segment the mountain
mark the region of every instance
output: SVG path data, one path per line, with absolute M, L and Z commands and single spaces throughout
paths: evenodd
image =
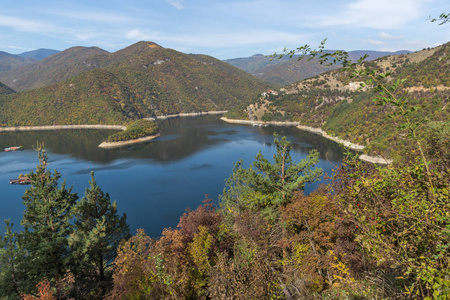
M 66 62 L 65 68 L 56 68 L 52 77 L 57 82 L 49 86 L 0 97 L 0 108 L 3 112 L 0 116 L 0 123 L 10 125 L 83 124 L 121 124 L 132 119 L 175 113 L 215 110 L 227 110 L 255 98 L 269 87 L 247 73 L 212 57 L 201 55 L 190 55 L 164 48 L 152 42 L 140 42 L 113 53 L 108 53 L 98 50 L 93 50 L 100 53 L 71 63 L 61 58 L 61 64 L 53 64 L 59 66 Z M 65 80 L 57 81 L 56 74 L 65 69 L 68 74 L 79 74 L 75 76 L 67 76 Z M 41 61 L 37 64 L 69 54 L 66 50 Z M 50 66 L 41 65 L 45 75 L 51 74 Z M 69 52 L 83 50 L 71 48 Z
M 246 108 L 246 115 L 249 119 L 270 120 L 286 120 L 297 121 L 304 125 L 315 127 L 320 127 L 328 133 L 359 144 L 365 145 L 368 152 L 391 156 L 395 151 L 396 145 L 407 142 L 405 130 L 399 132 L 396 128 L 406 122 L 398 114 L 391 119 L 387 119 L 392 112 L 400 110 L 391 105 L 377 105 L 373 89 L 358 89 L 366 77 L 356 79 L 351 77 L 349 73 L 338 70 L 332 70 L 314 77 L 288 85 L 281 89 L 279 95 L 268 95 Z M 381 73 L 392 72 L 391 76 L 382 83 L 390 90 L 397 80 L 407 79 L 395 91 L 396 97 L 402 97 L 407 100 L 404 110 L 415 106 L 419 109 L 407 116 L 412 124 L 421 124 L 425 118 L 429 120 L 428 124 L 449 124 L 450 108 L 450 65 L 450 42 L 434 49 L 426 49 L 414 53 L 386 56 L 363 63 L 363 68 L 369 68 Z M 239 116 L 238 112 L 230 111 L 229 116 Z M 427 126 L 421 126 L 419 130 L 425 130 Z
M 30 58 L 26 58 L 16 55 L 5 52 L 0 51 L 0 72 L 3 72 L 14 69 L 19 67 L 28 65 L 34 63 L 34 60 Z
M 83 62 L 84 60 L 97 54 L 106 54 L 108 52 L 97 47 L 73 47 L 61 52 L 59 52 L 46 58 L 28 65 L 0 73 L 0 82 L 4 83 L 17 91 L 29 90 L 46 86 L 77 75 L 92 68 L 92 66 L 84 64 L 78 64 L 77 68 L 73 68 L 73 65 L 78 62 Z
M 338 66 L 327 66 L 321 65 L 317 59 L 310 60 L 302 59 L 300 55 L 296 55 L 291 58 L 285 56 L 280 59 L 268 57 L 261 54 L 257 54 L 251 57 L 230 59 L 224 61 L 226 62 L 247 72 L 248 72 L 266 82 L 278 85 L 285 85 L 311 77 L 332 69 L 338 68 Z M 396 55 L 410 53 L 409 51 L 405 50 L 394 52 L 366 51 L 361 50 L 349 51 L 349 58 L 355 61 L 365 54 L 369 54 L 368 61 L 389 55 Z M 326 50 L 325 53 L 330 53 L 335 52 L 330 50 Z
M 25 52 L 17 55 L 25 58 L 30 58 L 36 61 L 38 61 L 48 57 L 59 52 L 58 50 L 48 49 L 41 48 L 36 50 Z

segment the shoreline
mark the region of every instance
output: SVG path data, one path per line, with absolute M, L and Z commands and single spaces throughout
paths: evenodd
M 162 134 L 158 133 L 157 134 L 149 136 L 143 137 L 136 139 L 124 141 L 114 142 L 102 142 L 98 147 L 105 149 L 110 149 L 128 145 L 142 143 L 152 140 L 160 136 Z
M 228 123 L 240 124 L 249 125 L 263 125 L 268 124 L 266 125 L 285 126 L 297 126 L 301 123 L 297 122 L 293 122 L 289 121 L 290 122 L 276 121 L 265 121 L 267 122 L 261 121 L 239 120 L 235 119 L 229 119 L 225 117 L 223 117 L 220 119 Z
M 261 121 L 239 120 L 222 117 L 221 120 L 222 120 L 228 123 L 241 124 L 247 125 L 262 124 L 266 124 L 278 126 L 296 126 L 300 130 L 309 132 L 323 137 L 336 143 L 341 144 L 345 147 L 355 151 L 361 152 L 365 147 L 365 146 L 353 143 L 349 141 L 336 137 L 330 135 L 320 128 L 317 128 L 301 125 L 297 122 L 277 122 L 273 121 L 267 122 Z M 385 165 L 392 164 L 393 160 L 378 156 L 370 156 L 362 153 L 359 157 L 360 160 L 376 164 Z
M 223 114 L 227 112 L 228 111 L 208 111 L 204 112 L 200 112 L 184 113 L 174 114 L 162 116 L 159 116 L 147 118 L 144 119 L 155 121 L 156 120 L 163 120 L 171 118 L 181 117 L 185 117 L 200 116 L 206 115 Z
M 0 127 L 0 132 L 4 132 L 25 131 L 34 131 L 55 130 L 61 130 L 84 129 L 106 129 L 121 130 L 125 130 L 127 126 L 115 125 L 47 125 L 43 126 L 24 126 L 4 127 Z

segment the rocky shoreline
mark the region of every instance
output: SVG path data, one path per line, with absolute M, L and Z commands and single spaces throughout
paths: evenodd
M 26 126 L 4 127 L 0 127 L 0 132 L 4 132 L 25 131 L 32 131 L 53 130 L 62 130 L 85 129 L 106 129 L 121 130 L 125 130 L 127 126 L 113 125 L 48 125 L 44 126 Z
M 115 142 L 102 142 L 98 147 L 106 149 L 110 149 L 128 145 L 142 143 L 147 142 L 156 138 L 160 136 L 160 133 L 157 134 L 140 138 L 131 140 Z
M 184 113 L 174 114 L 162 116 L 159 116 L 150 118 L 146 118 L 146 119 L 154 121 L 157 119 L 159 120 L 163 120 L 171 118 L 181 117 L 185 117 L 200 116 L 206 115 L 223 114 L 227 112 L 228 111 L 208 111 L 206 112 L 200 112 Z
M 268 122 L 258 121 L 242 120 L 230 119 L 223 117 L 220 119 L 229 123 L 239 124 L 254 125 L 264 125 L 266 124 L 278 126 L 295 126 L 301 130 L 310 132 L 324 137 L 325 138 L 340 144 L 352 150 L 360 152 L 365 148 L 363 145 L 356 144 L 349 141 L 344 140 L 340 138 L 332 136 L 327 133 L 320 128 L 317 128 L 301 125 L 297 122 L 273 122 L 275 121 Z M 370 156 L 365 154 L 359 156 L 360 160 L 372 163 L 383 165 L 387 165 L 392 164 L 393 160 L 378 156 Z

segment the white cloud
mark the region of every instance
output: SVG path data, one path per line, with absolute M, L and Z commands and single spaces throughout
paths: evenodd
M 421 16 L 422 16 L 424 3 L 425 4 L 431 1 L 429 0 L 398 0 L 394 1 L 390 0 L 379 0 L 375 1 L 371 0 L 357 0 L 342 7 L 341 11 L 329 16 L 323 16 L 319 18 L 319 22 L 315 24 L 324 27 L 340 26 L 344 25 L 362 27 L 368 27 L 378 29 L 385 29 L 400 28 L 409 22 L 415 20 Z
M 57 28 L 52 25 L 41 22 L 33 21 L 26 19 L 13 16 L 4 15 L 0 15 L 0 26 L 5 27 L 9 27 L 15 30 L 24 32 L 35 33 L 40 33 L 44 32 L 55 31 Z
M 10 45 L 0 45 L 0 48 L 3 49 L 9 49 L 20 50 L 24 49 L 23 47 Z
M 374 45 L 378 45 L 376 46 L 381 45 L 385 45 L 386 43 L 382 41 L 372 40 L 374 39 L 371 39 L 367 40 L 369 44 Z
M 183 5 L 181 0 L 167 0 L 168 3 L 175 8 L 180 10 L 184 8 L 184 5 Z
M 385 32 L 380 32 L 376 35 L 379 37 L 386 40 L 394 40 L 401 39 L 404 37 L 402 36 L 394 36 Z
M 113 23 L 111 24 L 129 22 L 134 20 L 130 18 L 116 13 L 110 13 L 90 11 L 90 12 L 83 10 L 82 11 L 78 10 L 77 11 L 73 10 L 69 11 L 63 10 L 46 10 L 45 13 L 61 17 L 77 20 L 89 21 L 107 23 Z
M 147 40 L 148 41 L 152 41 L 156 39 L 160 39 L 160 35 L 159 32 L 153 31 L 155 32 L 145 32 L 140 30 L 134 29 L 135 30 L 130 30 L 125 33 L 125 37 L 130 40 L 137 41 Z

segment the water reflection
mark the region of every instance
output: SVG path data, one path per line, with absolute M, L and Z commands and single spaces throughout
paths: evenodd
M 303 159 L 312 148 L 318 149 L 321 160 L 318 165 L 330 174 L 332 168 L 342 160 L 342 153 L 340 146 L 319 136 L 290 127 L 272 127 L 264 128 L 242 125 L 229 124 L 221 121 L 219 116 L 203 116 L 201 117 L 169 119 L 160 122 L 162 136 L 148 143 L 114 149 L 103 149 L 97 146 L 113 131 L 83 130 L 0 133 L 0 147 L 20 145 L 25 146 L 25 151 L 10 153 L 0 152 L 0 221 L 9 217 L 17 226 L 20 222 L 23 209 L 21 199 L 26 187 L 9 185 L 9 179 L 34 169 L 37 163 L 37 154 L 32 150 L 37 141 L 43 142 L 48 149 L 51 169 L 57 169 L 78 194 L 81 198 L 90 178 L 89 171 L 95 171 L 98 184 L 103 190 L 111 195 L 111 199 L 116 200 L 120 211 L 127 213 L 131 229 L 143 228 L 152 236 L 158 236 L 164 227 L 176 227 L 180 216 L 188 206 L 194 208 L 201 204 L 206 194 L 216 201 L 223 190 L 225 179 L 229 177 L 233 167 L 233 163 L 243 158 L 245 167 L 252 162 L 259 150 L 266 158 L 271 159 L 274 151 L 273 142 L 274 131 L 292 141 L 293 150 L 292 155 L 295 162 Z M 317 185 L 307 186 L 307 192 L 312 191 Z M 0 222 L 0 233 L 4 231 Z

